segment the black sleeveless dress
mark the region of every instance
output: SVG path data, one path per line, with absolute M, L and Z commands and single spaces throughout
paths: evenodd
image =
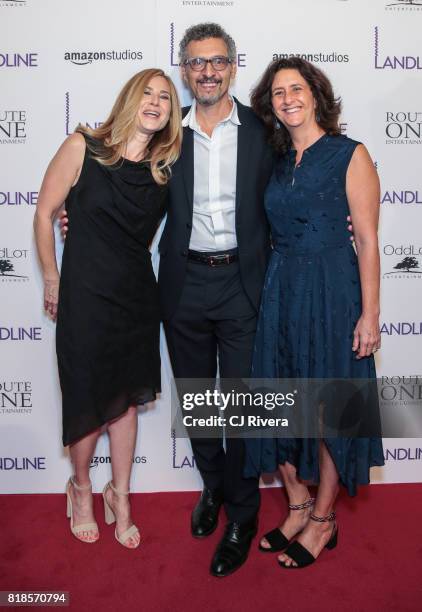
M 153 272 L 149 247 L 161 219 L 164 215 L 167 189 L 154 183 L 149 164 L 122 159 L 114 166 L 104 166 L 92 158 L 87 146 L 80 178 L 71 190 L 66 201 L 69 223 L 62 262 L 56 336 L 58 367 L 63 400 L 63 444 L 68 445 L 125 412 L 129 405 L 141 404 L 153 400 L 160 387 L 159 326 L 160 322 L 157 283 Z

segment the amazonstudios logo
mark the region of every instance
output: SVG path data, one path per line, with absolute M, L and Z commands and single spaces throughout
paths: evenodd
M 84 66 L 99 62 L 131 61 L 141 61 L 143 58 L 143 52 L 139 50 L 123 49 L 125 50 L 107 50 L 95 51 L 91 50 L 81 51 L 66 51 L 64 54 L 64 60 L 78 66 Z

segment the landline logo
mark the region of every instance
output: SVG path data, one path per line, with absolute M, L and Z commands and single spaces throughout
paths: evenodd
M 32 206 L 37 204 L 39 191 L 32 192 L 8 191 L 4 192 L 0 191 L 0 206 L 13 206 L 28 205 Z
M 70 97 L 70 93 L 66 91 L 65 96 L 65 132 L 67 136 L 73 133 L 76 126 L 80 123 L 89 128 L 95 129 L 102 125 L 103 122 L 94 121 L 94 122 L 78 122 L 71 125 L 71 112 Z
M 173 469 L 179 469 L 188 468 L 192 469 L 195 468 L 195 459 L 193 455 L 178 456 L 177 449 L 177 441 L 176 434 L 173 428 L 171 433 L 172 443 L 172 465 Z
M 422 448 L 414 447 L 416 448 L 412 448 L 402 448 L 386 449 L 384 457 L 385 461 L 422 461 Z
M 46 470 L 46 457 L 0 457 L 0 470 L 9 471 L 14 470 L 18 471 L 25 470 L 23 471 L 38 470 Z
M 0 327 L 0 341 L 42 341 L 42 327 Z
M 417 322 L 384 322 L 381 326 L 380 332 L 389 336 L 397 335 L 400 336 L 404 336 L 413 335 L 418 336 L 422 335 L 422 320 Z
M 0 68 L 23 68 L 21 67 L 31 68 L 38 67 L 38 53 L 27 53 L 23 54 L 17 53 L 0 53 Z
M 422 204 L 422 191 L 417 190 L 401 189 L 395 190 L 388 190 L 383 193 L 381 200 L 381 204 L 408 205 Z
M 374 67 L 378 70 L 388 69 L 395 70 L 422 70 L 422 58 L 419 56 L 383 56 L 380 53 L 380 30 L 377 25 L 374 29 Z

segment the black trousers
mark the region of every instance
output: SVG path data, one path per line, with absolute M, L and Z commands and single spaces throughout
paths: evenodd
M 199 263 L 188 261 L 186 279 L 179 305 L 171 319 L 164 322 L 169 353 L 175 378 L 216 378 L 218 360 L 220 378 L 241 378 L 250 376 L 251 362 L 257 319 L 257 314 L 242 287 L 238 262 L 216 267 L 212 267 Z M 227 438 L 225 450 L 222 437 L 213 439 L 191 438 L 194 457 L 206 487 L 223 492 L 225 509 L 229 521 L 247 522 L 257 514 L 260 500 L 258 478 L 243 478 L 245 447 L 243 439 Z

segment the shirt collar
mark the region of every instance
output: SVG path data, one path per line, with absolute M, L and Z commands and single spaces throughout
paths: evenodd
M 196 114 L 196 110 L 197 104 L 195 99 L 193 99 L 191 107 L 189 111 L 182 121 L 182 127 L 188 127 L 195 131 L 202 131 L 197 121 Z M 238 115 L 238 108 L 236 102 L 233 97 L 229 96 L 232 103 L 232 107 L 230 112 L 226 118 L 219 122 L 219 124 L 224 123 L 229 121 L 233 124 L 239 126 L 241 125 Z

